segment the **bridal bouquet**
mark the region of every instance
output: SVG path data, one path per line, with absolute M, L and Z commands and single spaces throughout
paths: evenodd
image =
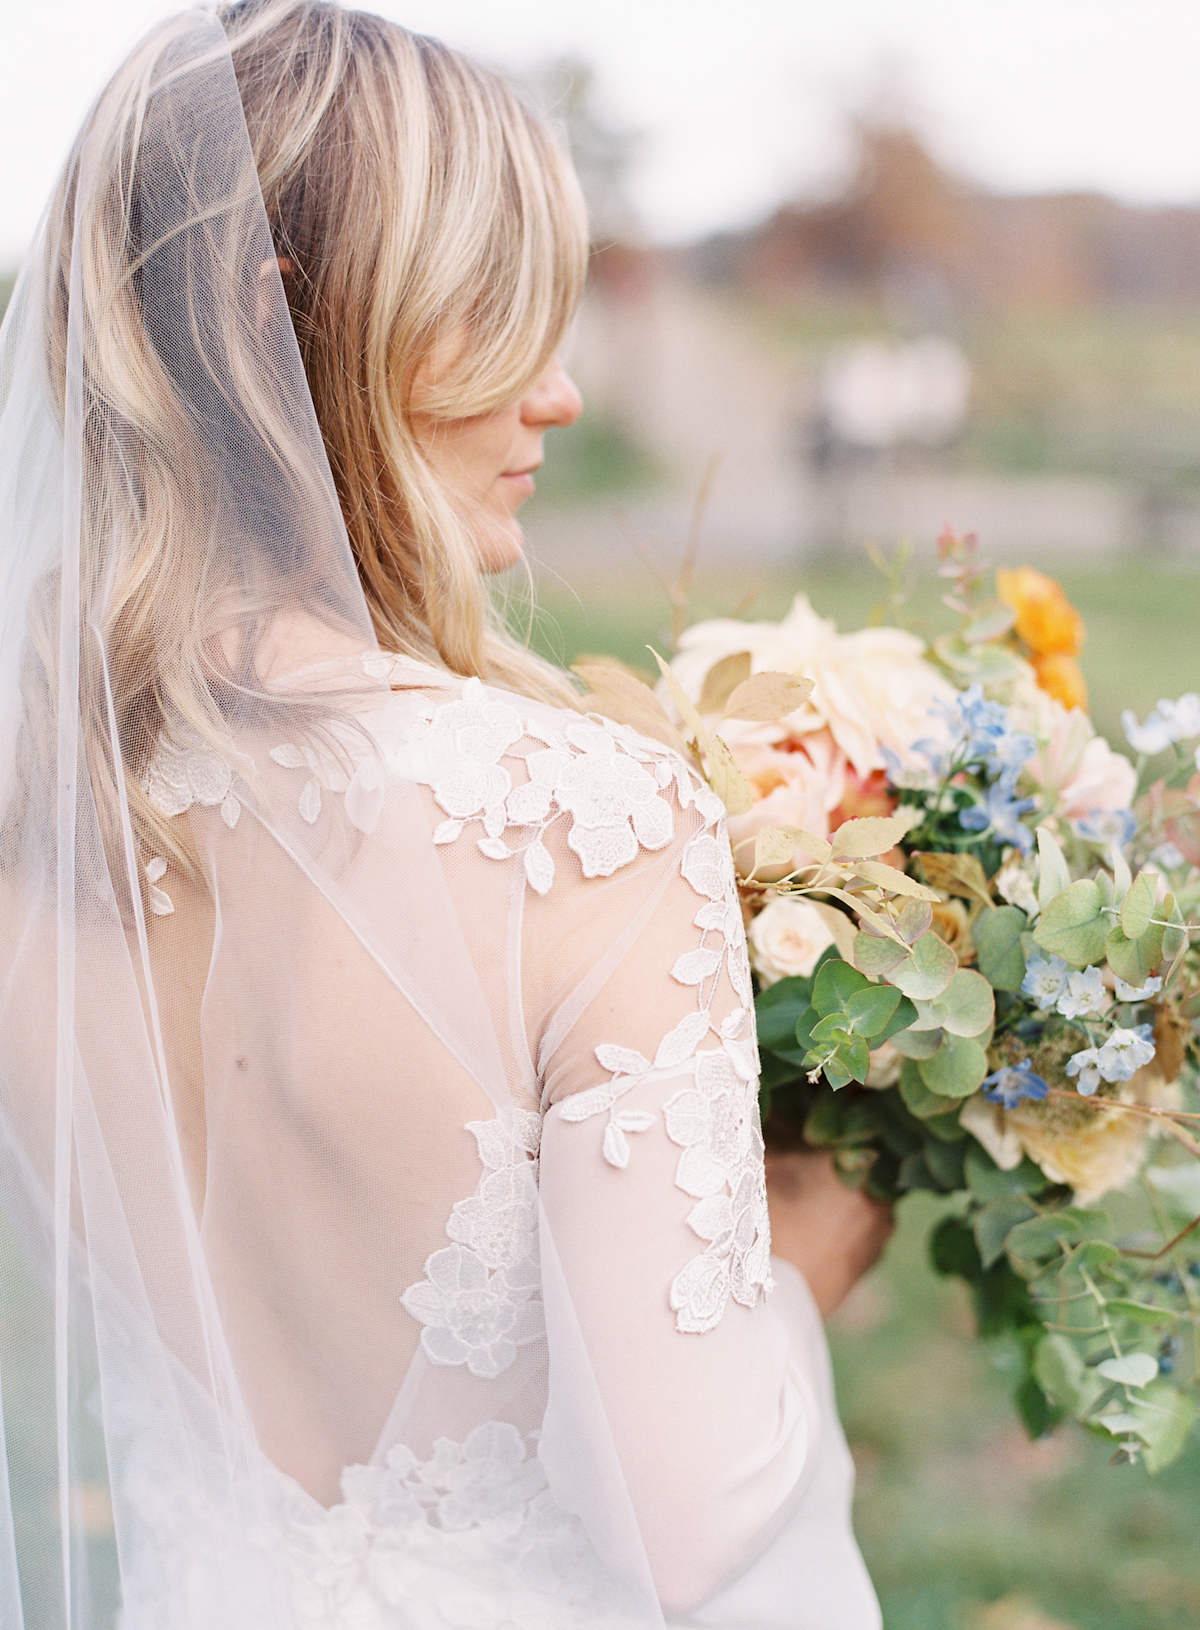
M 755 978 L 765 1136 L 770 1148 L 829 1147 L 844 1178 L 887 1200 L 921 1188 L 957 1199 L 930 1239 L 934 1265 L 972 1283 L 981 1334 L 1013 1338 L 1020 1361 L 1017 1407 L 1035 1436 L 1069 1414 L 1113 1443 L 1115 1457 L 1159 1469 L 1179 1453 L 1200 1410 L 1200 1110 L 1193 1084 L 1200 1055 L 1200 958 L 1190 945 L 1200 880 L 1200 697 L 1161 703 L 1144 723 L 1124 716 L 1136 766 L 1093 730 L 1077 660 L 1083 623 L 1056 583 L 1029 568 L 997 573 L 992 596 L 972 537 L 939 539 L 940 569 L 958 626 L 932 643 L 890 626 L 840 634 L 800 596 L 782 622 L 705 621 L 684 630 L 661 688 L 675 727 L 726 802 Z M 648 691 L 624 674 L 588 669 L 600 697 L 618 690 L 629 721 L 649 728 Z

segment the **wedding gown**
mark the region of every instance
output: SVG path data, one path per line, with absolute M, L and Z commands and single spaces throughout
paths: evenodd
M 838 1422 L 821 1324 L 800 1274 L 769 1258 L 751 988 L 721 803 L 674 754 L 617 724 L 552 708 L 376 649 L 279 285 L 256 276 L 271 250 L 224 34 L 211 15 L 164 24 L 91 115 L 93 132 L 20 282 L 0 348 L 0 1191 L 18 1252 L 0 1254 L 2 1305 L 26 1297 L 28 1350 L 0 1345 L 11 1478 L 0 1455 L 0 1625 L 18 1630 L 650 1630 L 875 1630 L 880 1616 L 850 1529 L 851 1463 Z M 204 401 L 170 459 L 198 470 L 185 544 L 205 551 L 196 617 L 204 650 L 254 654 L 216 687 L 220 716 L 138 701 L 116 659 L 137 582 L 119 549 L 122 482 L 148 491 L 157 425 L 120 416 L 90 255 L 114 205 L 103 155 L 139 143 L 140 227 L 159 208 L 156 244 L 187 251 L 186 277 L 140 285 L 138 318 L 154 336 L 205 300 L 252 303 L 253 319 L 184 324 L 208 371 L 183 370 Z M 138 853 L 131 809 L 144 806 L 160 824 L 163 854 Z

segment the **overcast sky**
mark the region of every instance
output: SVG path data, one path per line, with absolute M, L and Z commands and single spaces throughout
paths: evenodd
M 596 64 L 600 107 L 610 123 L 643 133 L 634 196 L 649 237 L 668 241 L 754 220 L 785 194 L 829 188 L 846 163 L 845 116 L 885 95 L 916 112 L 937 155 L 963 172 L 1002 190 L 1102 189 L 1131 200 L 1200 202 L 1200 0 L 380 0 L 374 9 L 493 61 L 520 69 L 569 52 Z M 150 21 L 179 7 L 159 0 L 7 0 L 0 71 L 0 267 L 19 259 L 75 126 L 101 79 Z

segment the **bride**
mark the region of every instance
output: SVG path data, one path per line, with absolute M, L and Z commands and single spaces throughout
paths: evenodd
M 0 1176 L 7 1223 L 2 1296 L 26 1334 L 4 1348 L 10 1477 L 0 1477 L 0 1624 L 32 1630 L 558 1630 L 562 1627 L 869 1630 L 880 1617 L 850 1530 L 851 1464 L 837 1420 L 820 1315 L 875 1256 L 888 1223 L 815 1160 L 778 1163 L 770 1202 L 779 1256 L 770 1259 L 750 982 L 720 803 L 673 753 L 583 709 L 569 683 L 492 626 L 482 575 L 513 563 L 545 429 L 575 420 L 581 401 L 555 357 L 584 281 L 586 239 L 576 180 L 549 130 L 502 81 L 434 41 L 322 0 L 246 0 L 164 22 L 137 48 L 88 113 L 15 294 L 0 348 Z

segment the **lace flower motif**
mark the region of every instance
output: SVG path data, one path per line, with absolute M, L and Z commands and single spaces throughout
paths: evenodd
M 685 807 L 713 794 L 698 785 L 674 756 L 610 721 L 580 717 L 558 731 L 527 718 L 509 703 L 490 700 L 480 680 L 465 681 L 461 701 L 436 706 L 409 741 L 406 772 L 432 789 L 434 799 L 448 817 L 434 831 L 435 844 L 453 843 L 471 821 L 483 824 L 477 847 L 487 856 L 501 861 L 520 853 L 528 885 L 542 895 L 552 886 L 556 868 L 543 836 L 552 822 L 570 816 L 567 844 L 577 854 L 585 877 L 608 876 L 635 859 L 639 851 L 665 848 L 675 834 L 671 804 L 662 794 L 675 783 Z M 501 761 L 506 756 L 524 756 L 529 779 L 514 785 L 512 774 Z M 513 827 L 523 830 L 524 840 L 514 849 L 504 834 Z M 543 745 L 516 755 L 513 750 L 524 737 Z
M 474 1195 L 455 1204 L 445 1230 L 452 1244 L 431 1254 L 425 1265 L 425 1277 L 403 1293 L 400 1303 L 422 1324 L 421 1343 L 428 1358 L 437 1365 L 466 1364 L 471 1373 L 491 1380 L 512 1365 L 519 1347 L 539 1338 L 545 1332 L 537 1248 L 537 1162 L 541 1125 L 539 1115 L 509 1107 L 492 1121 L 469 1123 L 484 1169 Z
M 176 722 L 169 733 L 159 736 L 143 783 L 149 800 L 163 814 L 172 817 L 186 813 L 194 804 L 220 808 L 221 817 L 232 831 L 241 815 L 241 803 L 232 790 L 234 772 L 229 762 L 187 724 Z
M 730 1297 L 749 1308 L 769 1285 L 769 1228 L 757 1094 L 757 1061 L 752 1028 L 751 992 L 742 919 L 738 907 L 729 845 L 706 833 L 688 844 L 682 859 L 682 875 L 705 901 L 693 920 L 702 933 L 699 948 L 680 955 L 671 972 L 676 982 L 697 988 L 697 1011 L 688 1014 L 661 1040 L 652 1062 L 636 1050 L 607 1044 L 597 1047 L 595 1055 L 612 1080 L 566 1099 L 560 1108 L 563 1118 L 574 1123 L 607 1114 L 602 1153 L 609 1164 L 623 1169 L 630 1161 L 629 1134 L 648 1130 L 657 1118 L 649 1112 L 620 1107 L 624 1095 L 653 1077 L 692 1072 L 695 1084 L 673 1094 L 662 1108 L 667 1136 L 683 1150 L 675 1169 L 675 1185 L 698 1202 L 687 1215 L 688 1225 L 706 1248 L 687 1263 L 670 1287 L 669 1302 L 680 1331 L 699 1334 L 719 1324 Z M 711 1009 L 723 964 L 741 1003 L 717 1028 L 712 1022 Z M 719 1045 L 701 1047 L 711 1035 Z

